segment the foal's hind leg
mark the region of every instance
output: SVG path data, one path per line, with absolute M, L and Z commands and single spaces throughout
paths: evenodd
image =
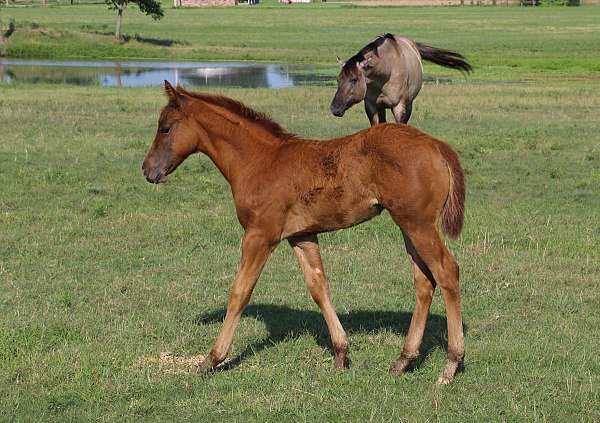
M 406 337 L 402 353 L 399 358 L 390 369 L 390 373 L 395 374 L 399 374 L 403 372 L 410 366 L 411 362 L 419 356 L 419 351 L 430 307 L 436 284 L 431 275 L 427 276 L 420 268 L 417 264 L 420 260 L 410 240 L 405 235 L 405 241 L 407 250 L 413 268 L 414 284 L 416 295 L 416 302 L 411 321 L 408 333 Z
M 456 372 L 464 357 L 464 341 L 460 301 L 459 278 L 459 266 L 440 238 L 436 225 L 432 223 L 413 227 L 402 227 L 406 235 L 410 240 L 421 260 L 416 262 L 422 272 L 426 275 L 430 272 L 436 283 L 440 286 L 446 307 L 448 334 L 448 360 L 445 368 L 438 380 L 437 384 L 446 384 L 452 381 Z
M 325 276 L 319 248 L 317 235 L 311 235 L 290 239 L 289 242 L 297 256 L 308 288 L 313 299 L 320 308 L 328 326 L 335 355 L 335 368 L 348 368 L 348 363 L 347 357 L 348 341 L 345 332 L 341 324 L 329 297 L 329 288 L 327 280 Z

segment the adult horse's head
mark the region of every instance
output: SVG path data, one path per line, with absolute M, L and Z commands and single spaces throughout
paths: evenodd
M 330 107 L 332 114 L 338 117 L 342 117 L 347 109 L 364 100 L 367 90 L 367 80 L 364 72 L 365 68 L 369 63 L 369 59 L 363 58 L 360 60 L 355 56 L 343 64 L 340 72 L 337 78 L 337 90 Z
M 146 156 L 142 166 L 143 174 L 150 183 L 161 183 L 165 177 L 176 169 L 189 155 L 199 151 L 201 130 L 194 120 L 189 118 L 186 112 L 186 106 L 190 99 L 175 89 L 169 82 L 165 80 L 165 92 L 169 101 L 168 105 L 162 109 L 158 122 L 158 128 L 153 142 Z

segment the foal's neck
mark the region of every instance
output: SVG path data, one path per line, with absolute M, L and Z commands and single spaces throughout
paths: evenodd
M 199 124 L 208 134 L 208 141 L 200 150 L 208 155 L 233 188 L 247 176 L 247 170 L 261 163 L 270 162 L 275 151 L 283 141 L 254 122 L 221 109 L 215 106 L 203 103 L 199 113 L 195 113 L 195 117 Z

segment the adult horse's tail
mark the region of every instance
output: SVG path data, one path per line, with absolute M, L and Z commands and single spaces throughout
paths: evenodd
M 447 164 L 450 175 L 450 187 L 448 195 L 442 211 L 441 220 L 443 232 L 451 238 L 456 239 L 460 234 L 463 226 L 464 218 L 465 189 L 464 174 L 457 153 L 446 143 L 440 141 L 439 148 L 440 152 Z
M 441 66 L 460 70 L 468 73 L 472 71 L 472 67 L 460 53 L 434 47 L 417 42 L 414 42 L 420 54 L 422 59 L 426 60 Z

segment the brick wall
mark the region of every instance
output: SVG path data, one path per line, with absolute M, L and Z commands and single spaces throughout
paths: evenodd
M 237 4 L 237 0 L 175 0 L 176 6 L 187 7 L 192 7 L 213 6 L 233 6 Z

